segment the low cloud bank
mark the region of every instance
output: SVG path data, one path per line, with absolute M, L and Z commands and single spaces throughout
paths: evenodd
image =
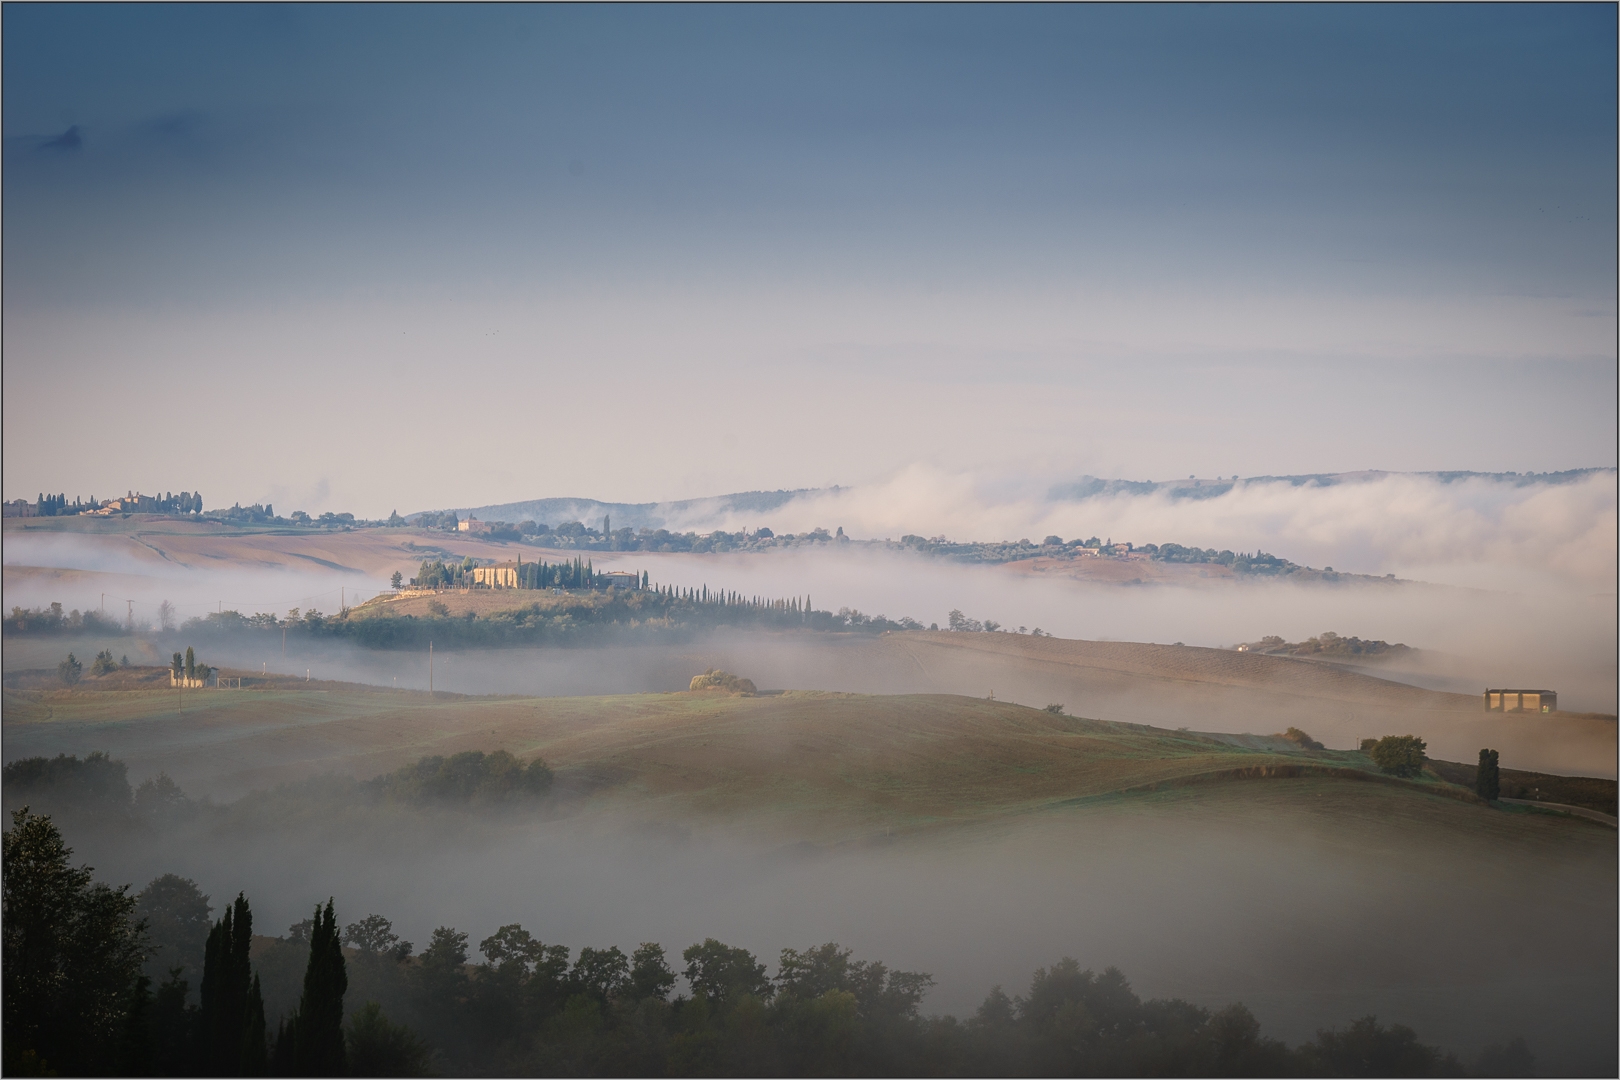
M 908 533 L 974 540 L 1092 536 L 1143 543 L 1168 542 L 1245 551 L 1262 549 L 1308 565 L 1358 573 L 1420 576 L 1439 583 L 1516 588 L 1553 582 L 1599 592 L 1615 591 L 1617 549 L 1616 472 L 1604 469 L 1566 482 L 1476 475 L 1449 480 L 1433 474 L 1376 474 L 1330 481 L 1242 480 L 1214 498 L 1189 498 L 1162 487 L 1148 493 L 1110 492 L 1077 499 L 1053 497 L 1049 485 L 916 465 L 881 483 L 799 496 L 767 514 L 739 512 L 682 524 L 688 528 L 771 527 L 780 532 L 840 526 L 854 538 L 897 538 Z

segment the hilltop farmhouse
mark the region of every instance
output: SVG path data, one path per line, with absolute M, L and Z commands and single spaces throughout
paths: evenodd
M 1496 712 L 1539 713 L 1545 714 L 1557 711 L 1557 695 L 1555 691 L 1542 689 L 1519 689 L 1497 688 L 1484 690 L 1484 702 L 1486 711 Z
M 473 567 L 471 572 L 474 586 L 509 588 L 519 588 L 520 563 L 514 562 L 504 562 L 488 566 Z

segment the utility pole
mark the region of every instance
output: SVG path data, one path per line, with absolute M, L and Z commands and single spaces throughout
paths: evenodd
M 430 696 L 433 692 L 433 643 L 430 639 Z

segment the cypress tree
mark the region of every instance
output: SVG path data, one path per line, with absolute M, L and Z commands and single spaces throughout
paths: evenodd
M 1489 749 L 1480 749 L 1475 786 L 1476 792 L 1480 797 L 1489 801 L 1496 801 L 1500 795 L 1499 751 Z
M 311 934 L 310 955 L 297 1015 L 294 1023 L 293 1050 L 296 1075 L 312 1077 L 340 1076 L 347 1072 L 343 1028 L 343 998 L 347 988 L 346 968 L 336 923 L 333 900 L 329 898 L 324 910 L 317 906 Z
M 233 910 L 228 906 L 221 919 L 213 925 L 206 940 L 204 964 L 200 990 L 199 1034 L 201 1045 L 201 1060 L 206 1063 L 206 1071 L 223 1076 L 226 1070 L 221 1067 L 221 1044 L 226 1041 L 226 1030 L 229 1026 L 228 970 Z
M 201 1005 L 200 1022 L 203 1058 L 208 1072 L 219 1076 L 262 1075 L 265 1067 L 263 1003 L 257 976 L 251 970 L 252 915 L 246 897 L 241 893 L 211 930 L 205 946 L 204 972 L 200 992 Z
M 259 976 L 255 971 L 246 1001 L 243 1031 L 240 1074 L 245 1077 L 258 1077 L 266 1075 L 268 1063 L 264 1006 Z
M 195 656 L 193 647 L 188 646 L 185 652 L 185 678 L 190 679 L 195 678 Z
M 292 1017 L 284 1017 L 279 1024 L 273 1051 L 269 1059 L 269 1074 L 280 1077 L 290 1077 L 296 1075 L 297 1064 L 296 1055 L 297 1030 L 296 1025 L 296 1014 Z

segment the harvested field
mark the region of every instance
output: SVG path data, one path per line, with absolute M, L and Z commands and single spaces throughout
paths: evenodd
M 465 555 L 499 561 L 514 558 L 514 550 L 529 556 L 535 549 L 467 535 L 404 527 L 333 530 L 240 526 L 151 515 L 132 515 L 127 518 L 10 519 L 5 522 L 6 541 L 29 545 L 53 539 L 89 541 L 99 560 L 116 561 L 131 568 L 217 569 L 224 563 L 242 569 L 332 570 L 383 579 L 397 570 L 413 576 L 423 558 L 445 558 L 452 550 L 457 560 Z

